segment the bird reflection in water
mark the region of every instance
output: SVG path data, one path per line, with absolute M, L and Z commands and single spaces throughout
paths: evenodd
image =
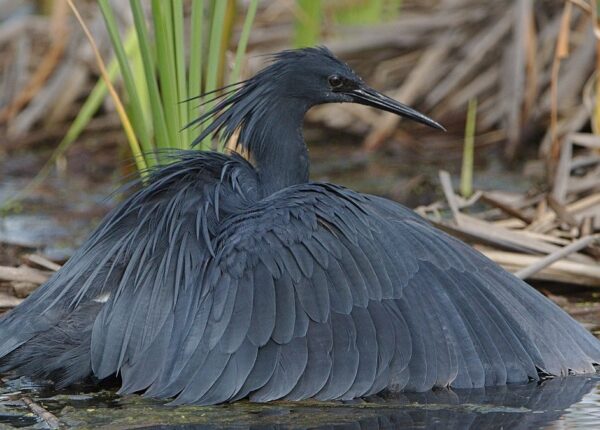
M 224 428 L 246 429 L 250 430 L 285 429 L 355 430 L 424 428 L 429 429 L 528 429 L 545 427 L 555 422 L 568 413 L 568 409 L 599 386 L 600 377 L 575 377 L 555 378 L 537 382 L 476 389 L 449 390 L 441 389 L 420 393 L 395 393 L 373 398 L 366 402 L 346 403 L 342 406 L 324 408 L 314 404 L 307 406 L 302 403 L 292 406 L 270 406 L 252 418 L 252 422 L 226 425 L 212 424 L 156 426 L 146 428 L 170 430 L 216 430 Z M 588 429 L 590 424 L 584 413 L 580 416 L 574 416 L 570 419 L 576 424 L 580 421 Z

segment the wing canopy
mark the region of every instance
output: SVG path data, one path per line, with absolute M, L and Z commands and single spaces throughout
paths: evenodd
M 164 360 L 160 375 L 147 391 L 152 396 L 177 396 L 174 403 L 215 403 L 249 397 L 256 402 L 284 398 L 349 399 L 376 393 L 384 389 L 424 391 L 436 386 L 477 387 L 538 379 L 538 370 L 557 375 L 591 371 L 600 356 L 596 340 L 562 311 L 530 287 L 510 275 L 471 248 L 437 230 L 405 208 L 379 198 L 357 194 L 333 185 L 310 184 L 281 191 L 223 222 L 215 242 L 215 255 L 198 276 L 194 287 L 202 291 L 193 306 L 189 334 L 172 337 L 167 352 L 178 360 Z
M 14 363 L 20 363 L 26 355 L 50 373 L 70 363 L 63 380 L 72 381 L 91 371 L 100 378 L 119 373 L 123 381 L 121 392 L 145 391 L 150 397 L 175 397 L 174 403 L 213 404 L 248 397 L 256 402 L 278 399 L 350 399 L 389 390 L 425 391 L 435 387 L 469 388 L 537 380 L 540 372 L 553 375 L 593 372 L 593 364 L 600 362 L 598 340 L 543 296 L 465 244 L 437 230 L 407 208 L 381 198 L 359 194 L 334 185 L 313 183 L 289 187 L 261 200 L 245 198 L 256 190 L 251 168 L 228 166 L 232 159 L 215 154 L 216 159 L 182 181 L 182 168 L 164 169 L 156 182 L 115 211 L 58 274 L 28 300 L 28 304 L 3 319 L 0 326 L 0 356 L 15 350 Z M 73 337 L 82 326 L 80 362 L 64 351 L 50 358 L 35 348 L 62 333 Z M 82 309 L 92 309 L 86 324 L 62 324 L 86 314 Z M 17 332 L 23 311 L 31 315 Z

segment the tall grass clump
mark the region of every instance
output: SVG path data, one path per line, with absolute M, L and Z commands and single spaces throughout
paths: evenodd
M 236 51 L 232 69 L 227 80 L 223 79 L 225 66 L 225 58 L 232 33 L 237 3 L 233 0 L 192 0 L 189 18 L 184 17 L 183 0 L 152 0 L 150 22 L 146 18 L 140 0 L 129 0 L 134 23 L 123 38 L 120 32 L 114 12 L 108 0 L 97 0 L 116 56 L 106 67 L 107 73 L 98 82 L 81 108 L 66 134 L 47 163 L 26 188 L 16 199 L 41 182 L 47 175 L 58 158 L 62 156 L 78 137 L 95 114 L 112 88 L 112 83 L 120 76 L 124 84 L 126 120 L 122 122 L 126 132 L 130 124 L 134 134 L 132 139 L 128 133 L 128 141 L 137 166 L 142 175 L 149 168 L 168 161 L 165 149 L 189 149 L 192 141 L 191 130 L 185 128 L 189 121 L 199 114 L 198 106 L 205 104 L 208 108 L 212 103 L 205 103 L 200 94 L 213 91 L 225 83 L 238 81 L 252 25 L 258 5 L 258 0 L 250 0 L 244 19 L 243 27 Z M 203 142 L 200 149 L 208 149 L 210 142 Z M 69 2 L 76 13 L 77 8 L 73 2 Z M 184 103 L 191 98 L 194 102 Z M 86 31 L 85 23 L 80 21 Z
M 165 162 L 164 158 L 165 149 L 188 149 L 193 141 L 190 129 L 184 128 L 197 113 L 194 108 L 203 103 L 203 98 L 196 98 L 202 93 L 209 93 L 224 84 L 225 56 L 232 32 L 236 6 L 235 0 L 216 1 L 192 0 L 190 17 L 185 20 L 183 0 L 154 0 L 150 1 L 151 29 L 140 0 L 129 0 L 137 43 L 132 56 L 127 54 L 114 12 L 108 0 L 98 0 L 119 68 L 125 91 L 127 113 L 140 144 L 145 163 L 149 167 Z M 230 81 L 238 79 L 252 24 L 259 0 L 250 0 L 245 16 L 243 29 L 235 55 L 233 69 L 229 76 Z M 207 149 L 211 143 L 203 141 L 201 149 Z M 183 102 L 195 98 L 193 104 Z

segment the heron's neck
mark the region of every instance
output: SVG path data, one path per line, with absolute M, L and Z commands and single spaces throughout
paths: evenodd
M 254 125 L 255 129 L 249 134 L 253 137 L 249 139 L 248 148 L 252 162 L 257 170 L 260 184 L 264 195 L 268 195 L 287 187 L 297 184 L 309 182 L 309 166 L 308 151 L 303 138 L 302 130 L 304 115 L 308 108 L 301 106 L 293 106 L 289 103 L 271 103 L 268 109 Z

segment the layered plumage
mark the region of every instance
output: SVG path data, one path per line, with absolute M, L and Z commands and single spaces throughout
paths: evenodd
M 299 130 L 304 112 L 314 104 L 329 102 L 364 102 L 371 92 L 350 69 L 322 48 L 288 52 L 259 75 L 260 79 L 248 81 L 206 115 L 215 122 L 200 138 L 226 127 L 226 132 L 242 127 L 240 144 L 250 153 L 250 162 L 238 156 L 196 151 L 178 153 L 178 161 L 155 171 L 146 185 L 111 212 L 77 253 L 49 281 L 0 321 L 0 353 L 3 369 L 56 381 L 64 386 L 92 375 L 100 379 L 117 374 L 122 377 L 122 392 L 142 392 L 157 398 L 175 398 L 174 403 L 214 404 L 248 397 L 256 402 L 278 399 L 349 399 L 388 390 L 425 391 L 435 387 L 471 388 L 537 380 L 542 376 L 594 372 L 594 364 L 600 363 L 600 344 L 591 334 L 545 297 L 468 246 L 438 230 L 410 210 L 394 202 L 327 183 L 308 182 L 306 149 Z M 300 71 L 311 84 L 302 96 L 298 91 L 282 89 Z M 398 112 L 414 118 L 417 114 L 399 103 Z M 380 102 L 390 111 L 391 100 L 376 94 Z M 347 81 L 338 92 L 333 75 Z

